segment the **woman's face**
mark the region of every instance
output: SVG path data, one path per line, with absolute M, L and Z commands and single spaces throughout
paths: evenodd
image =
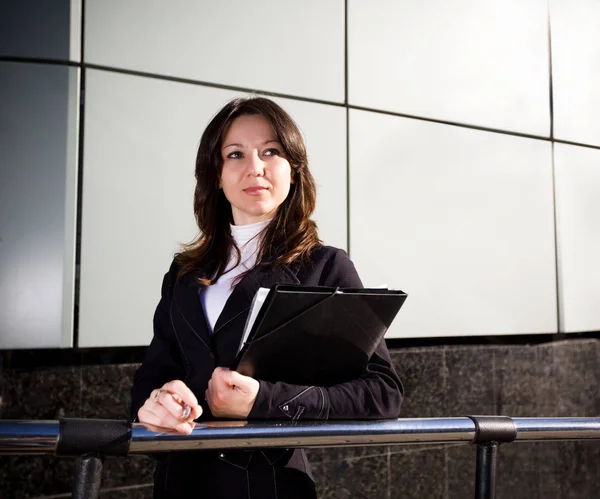
M 266 220 L 273 217 L 277 208 L 286 198 L 290 190 L 291 178 L 291 168 L 276 134 L 267 119 L 260 115 L 243 115 L 233 121 L 223 139 L 221 151 L 223 162 L 220 185 L 231 205 L 234 225 L 246 225 Z

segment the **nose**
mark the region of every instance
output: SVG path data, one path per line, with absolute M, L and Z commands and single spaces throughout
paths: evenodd
M 249 156 L 248 167 L 248 175 L 253 176 L 264 176 L 264 162 L 259 156 L 257 152 L 255 152 Z

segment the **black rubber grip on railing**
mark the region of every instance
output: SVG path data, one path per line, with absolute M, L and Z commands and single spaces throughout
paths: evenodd
M 512 442 L 516 439 L 517 431 L 515 423 L 510 417 L 504 416 L 467 416 L 475 423 L 476 433 L 473 443 L 485 443 L 489 442 L 504 443 Z
M 131 424 L 124 420 L 69 419 L 61 419 L 59 427 L 59 438 L 57 446 L 56 455 L 63 456 L 71 456 L 89 454 L 96 454 L 106 456 L 122 456 L 127 455 L 131 438 Z

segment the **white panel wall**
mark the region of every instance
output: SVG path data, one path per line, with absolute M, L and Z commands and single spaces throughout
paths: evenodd
M 91 63 L 248 88 L 340 102 L 344 100 L 344 0 L 307 0 L 300 2 L 284 2 L 273 0 L 221 0 L 217 2 L 142 0 L 87 0 L 85 12 L 85 58 Z
M 555 144 L 556 195 L 560 292 L 561 300 L 561 331 L 566 332 L 597 331 L 600 325 L 600 170 L 600 150 L 560 144 Z
M 551 14 L 553 82 L 554 96 L 555 138 L 564 140 L 600 146 L 600 3 L 596 0 L 551 0 Z
M 597 191 L 598 150 L 555 146 L 559 282 L 556 278 L 551 143 L 351 109 L 351 189 L 346 191 L 346 107 L 305 102 L 303 98 L 343 104 L 347 77 L 349 106 L 494 129 L 550 137 L 548 20 L 551 16 L 554 128 L 556 139 L 600 146 L 600 53 L 599 6 L 595 0 L 469 0 L 420 2 L 404 0 L 344 0 L 294 2 L 226 0 L 219 2 L 140 0 L 85 0 L 59 0 L 49 9 L 29 0 L 0 4 L 0 56 L 80 61 L 81 10 L 85 11 L 85 63 L 110 67 L 117 71 L 87 70 L 83 180 L 80 346 L 147 344 L 161 279 L 177 246 L 195 236 L 192 203 L 194 159 L 199 138 L 210 117 L 240 89 L 289 95 L 295 99 L 277 99 L 302 127 L 318 189 L 317 221 L 325 243 L 347 249 L 347 205 L 351 213 L 351 253 L 367 285 L 386 284 L 404 289 L 410 296 L 390 336 L 426 336 L 556 332 L 556 293 L 558 285 L 562 331 L 599 330 L 597 276 Z M 3 131 L 1 135 L 0 260 L 14 274 L 0 282 L 0 348 L 68 346 L 72 343 L 77 126 L 77 70 L 50 65 L 16 71 L 6 62 L 0 62 Z M 44 235 L 54 274 L 37 287 L 24 285 L 22 296 L 36 295 L 45 305 L 32 314 L 16 297 L 14 282 L 27 283 L 37 255 L 30 234 Z M 197 81 L 194 85 L 118 73 L 119 69 Z M 59 170 L 41 187 L 50 163 Z M 54 76 L 69 80 L 55 92 Z M 349 70 L 345 75 L 345 35 Z M 40 208 L 32 216 L 30 199 Z M 344 32 L 347 2 L 348 34 Z M 233 90 L 215 90 L 213 83 Z M 48 216 L 58 225 L 44 223 Z
M 74 300 L 75 237 L 77 169 L 77 153 L 79 78 L 78 69 L 58 66 L 0 62 L 0 182 L 0 348 L 22 348 L 65 347 L 72 346 Z
M 192 202 L 193 197 L 195 156 L 200 136 L 209 120 L 226 101 L 239 95 L 229 91 L 92 70 L 87 73 L 84 155 L 79 345 L 84 347 L 147 344 L 152 336 L 151 320 L 160 294 L 161 280 L 181 242 L 189 242 L 196 234 Z M 321 190 L 321 206 L 316 217 L 326 242 L 345 247 L 346 233 L 346 175 L 345 110 L 331 106 L 279 100 L 296 119 L 307 137 L 315 176 Z
M 349 104 L 450 121 L 544 136 L 549 136 L 549 76 L 547 20 L 547 0 L 456 0 L 451 2 L 440 0 L 421 2 L 405 0 L 348 0 Z
M 353 110 L 350 114 L 351 252 L 366 285 L 386 285 L 405 290 L 410 296 L 389 333 L 390 337 L 469 335 L 519 333 L 549 333 L 557 331 L 551 145 L 547 142 Z

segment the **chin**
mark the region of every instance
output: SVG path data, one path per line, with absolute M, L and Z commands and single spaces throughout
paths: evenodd
M 262 217 L 274 212 L 276 208 L 277 207 L 267 206 L 254 206 L 254 207 L 247 210 L 246 213 L 251 216 L 256 217 Z
M 271 212 L 269 211 L 265 211 L 267 212 L 262 212 L 250 215 L 252 216 L 252 217 L 264 219 L 265 218 L 271 218 Z

